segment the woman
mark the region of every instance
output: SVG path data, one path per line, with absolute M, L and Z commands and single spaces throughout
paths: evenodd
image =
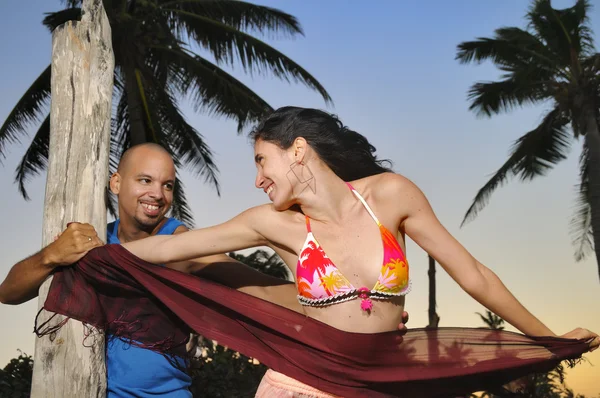
M 343 126 L 338 119 L 318 110 L 292 107 L 277 109 L 252 132 L 257 170 L 256 186 L 267 194 L 272 203 L 252 208 L 220 225 L 173 236 L 157 236 L 124 244 L 125 248 L 142 259 L 155 263 L 166 263 L 259 246 L 269 246 L 282 258 L 295 274 L 299 300 L 307 315 L 336 328 L 351 332 L 374 333 L 394 330 L 400 322 L 404 305 L 404 295 L 410 290 L 409 267 L 405 257 L 405 235 L 409 237 L 432 256 L 467 293 L 525 334 L 533 336 L 555 336 L 552 331 L 522 306 L 493 272 L 479 262 L 447 232 L 436 217 L 423 193 L 411 181 L 387 168 L 374 155 L 374 149 L 363 136 Z M 311 395 L 320 394 L 307 386 L 300 386 L 280 375 L 268 372 L 258 393 L 271 396 L 290 390 Z M 600 343 L 599 336 L 585 329 L 575 329 L 562 337 L 590 339 L 590 349 L 596 349 Z

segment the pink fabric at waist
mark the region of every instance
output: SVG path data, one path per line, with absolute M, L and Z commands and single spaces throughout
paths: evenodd
M 261 389 L 260 387 L 256 398 L 267 398 L 267 394 L 269 394 L 269 389 L 262 385 L 266 382 L 272 387 L 290 392 L 301 394 L 313 398 L 338 398 L 338 397 L 322 391 L 296 380 L 281 373 L 269 369 L 265 374 L 261 383 L 262 390 L 265 394 L 261 394 Z

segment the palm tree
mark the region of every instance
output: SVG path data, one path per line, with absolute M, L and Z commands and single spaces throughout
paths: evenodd
M 286 265 L 276 253 L 269 254 L 265 250 L 259 249 L 248 255 L 245 255 L 233 252 L 228 254 L 230 257 L 247 265 L 261 272 L 271 276 L 286 280 L 289 280 L 290 274 Z
M 429 322 L 427 326 L 428 329 L 436 329 L 439 324 L 440 318 L 436 311 L 436 281 L 435 277 L 436 269 L 435 265 L 436 263 L 434 258 L 430 255 L 428 256 L 429 264 L 428 274 L 429 284 L 429 303 L 428 314 Z
M 488 310 L 486 310 L 486 314 L 485 316 L 482 314 L 478 312 L 475 313 L 480 316 L 481 320 L 485 323 L 487 328 L 494 330 L 503 330 L 505 321 L 502 318 Z
M 316 91 L 330 104 L 331 98 L 322 85 L 298 64 L 257 37 L 267 34 L 272 37 L 276 34 L 292 37 L 303 34 L 300 24 L 293 16 L 273 8 L 231 0 L 105 0 L 104 4 L 111 26 L 115 65 L 111 151 L 111 171 L 115 170 L 122 153 L 129 146 L 146 142 L 155 142 L 163 145 L 172 153 L 178 167 L 186 167 L 197 177 L 202 177 L 219 191 L 216 166 L 209 148 L 200 133 L 186 121 L 179 107 L 180 100 L 189 99 L 197 111 L 233 119 L 238 123 L 238 133 L 250 123 L 254 123 L 272 110 L 271 106 L 257 94 L 219 67 L 238 65 L 245 71 L 271 74 L 285 81 L 299 82 Z M 30 125 L 40 121 L 36 134 L 16 170 L 16 181 L 23 198 L 28 199 L 25 182 L 46 168 L 48 159 L 50 82 L 51 70 L 49 65 L 25 92 L 0 128 L 0 155 L 5 155 L 9 144 L 19 140 Z M 81 0 L 65 0 L 66 9 L 46 15 L 43 23 L 52 31 L 64 23 L 81 17 Z M 193 221 L 181 184 L 176 184 L 173 215 L 190 225 Z M 108 202 L 109 208 L 114 214 L 114 203 Z
M 568 151 L 575 138 L 583 137 L 583 149 L 581 157 L 577 208 L 571 224 L 571 229 L 577 262 L 594 248 L 600 275 L 600 134 L 599 130 L 600 114 L 600 54 L 595 51 L 588 15 L 590 4 L 587 0 L 577 0 L 573 7 L 558 10 L 551 7 L 551 0 L 534 0 L 527 15 L 528 25 L 525 30 L 517 27 L 505 27 L 497 29 L 493 38 L 480 38 L 459 44 L 456 58 L 462 63 L 492 61 L 503 73 L 502 80 L 476 83 L 469 90 L 470 109 L 483 116 L 490 116 L 527 104 L 550 103 L 552 107 L 544 116 L 540 125 L 525 134 L 514 143 L 509 158 L 479 191 L 464 218 L 463 224 L 473 219 L 487 204 L 492 193 L 509 179 L 516 176 L 525 181 L 544 175 L 555 165 L 567 157 Z

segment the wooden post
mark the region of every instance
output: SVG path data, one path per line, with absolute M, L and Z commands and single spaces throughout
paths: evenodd
M 106 212 L 104 198 L 108 175 L 109 148 L 111 128 L 111 105 L 113 85 L 114 57 L 112 50 L 111 29 L 101 0 L 83 0 L 81 21 L 72 21 L 60 26 L 54 31 L 52 41 L 51 120 L 49 159 L 44 210 L 43 245 L 47 245 L 72 221 L 86 222 L 93 225 L 102 239 L 106 237 Z M 36 340 L 31 397 L 37 398 L 106 397 L 106 372 L 104 360 L 104 336 L 95 329 L 87 339 L 83 324 L 70 319 L 59 331 Z M 39 309 L 43 306 L 50 284 L 50 278 L 41 286 L 39 294 Z M 40 322 L 52 315 L 41 312 Z M 59 323 L 61 317 L 56 316 L 51 323 Z

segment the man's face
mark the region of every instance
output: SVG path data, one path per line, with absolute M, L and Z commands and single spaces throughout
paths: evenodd
M 130 155 L 125 165 L 122 165 L 121 170 L 111 177 L 111 189 L 118 197 L 119 216 L 122 222 L 132 222 L 143 230 L 154 229 L 162 220 L 170 208 L 173 198 L 173 189 L 175 181 L 175 169 L 171 157 L 166 153 L 146 148 L 140 148 Z

